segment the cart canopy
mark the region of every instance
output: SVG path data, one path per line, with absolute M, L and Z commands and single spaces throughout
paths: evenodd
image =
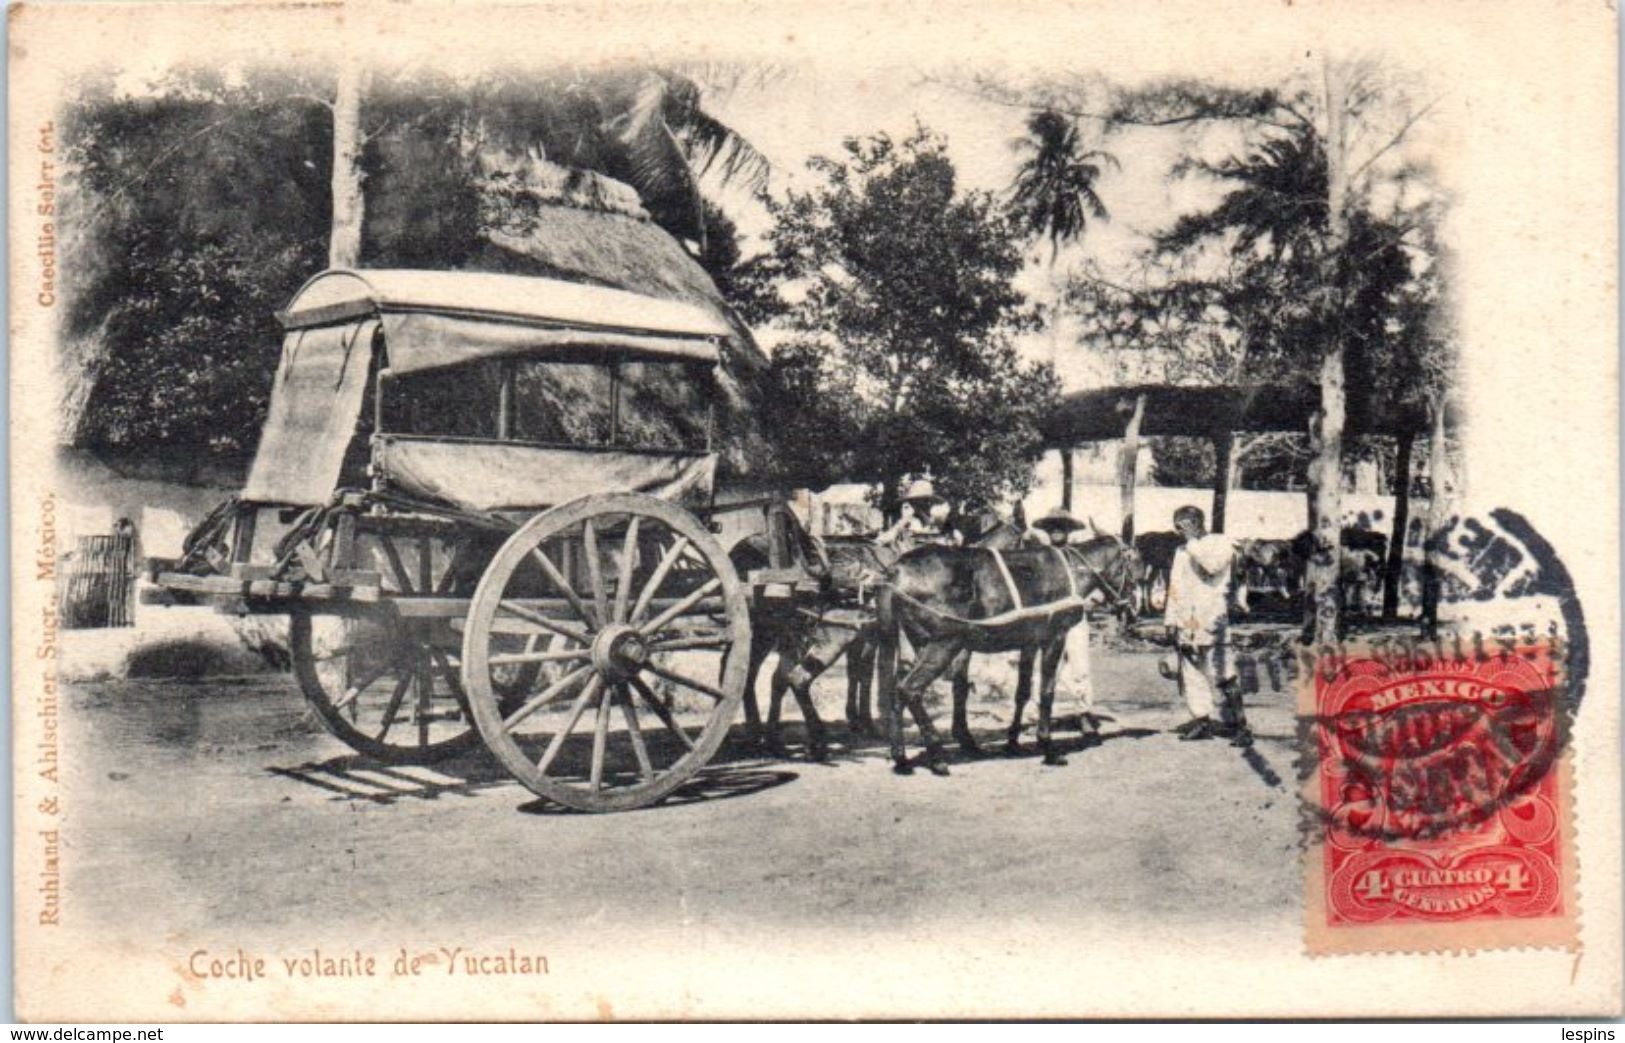
M 599 287 L 533 277 L 463 272 L 340 269 L 324 272 L 309 280 L 279 317 L 287 331 L 264 430 L 243 496 L 249 501 L 298 505 L 322 504 L 331 498 L 355 431 L 377 349 L 393 375 L 475 363 L 497 357 L 527 357 L 565 361 L 636 360 L 717 364 L 719 340 L 731 332 L 720 317 L 688 304 Z M 663 473 L 650 484 L 693 485 L 690 463 L 681 476 Z
M 607 288 L 533 277 L 484 273 L 401 270 L 332 270 L 318 275 L 305 285 L 279 318 L 290 332 L 377 317 L 382 321 L 391 372 L 404 373 L 464 363 L 488 356 L 572 353 L 601 349 L 616 356 L 715 362 L 719 359 L 717 341 L 731 332 L 721 318 L 693 305 Z

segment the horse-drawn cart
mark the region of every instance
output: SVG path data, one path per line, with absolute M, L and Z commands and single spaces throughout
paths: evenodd
M 744 694 L 752 596 L 808 589 L 809 580 L 788 558 L 783 504 L 763 503 L 772 567 L 741 579 L 716 536 L 712 407 L 725 323 L 699 307 L 617 291 L 535 278 L 468 273 L 334 270 L 311 279 L 281 315 L 286 334 L 264 433 L 245 488 L 193 531 L 181 558 L 149 565 L 159 598 L 240 613 L 286 614 L 298 684 L 328 729 L 359 752 L 392 763 L 430 763 L 483 743 L 516 778 L 537 794 L 581 811 L 625 810 L 659 800 L 696 775 L 722 743 Z

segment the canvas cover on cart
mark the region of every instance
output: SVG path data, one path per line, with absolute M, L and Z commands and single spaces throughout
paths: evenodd
M 691 506 L 700 506 L 710 499 L 717 457 L 709 454 L 684 454 L 643 451 L 586 450 L 497 443 L 459 443 L 385 435 L 374 442 L 374 464 L 392 487 L 420 496 L 478 510 L 539 507 L 561 503 L 582 495 L 607 491 L 638 492 Z
M 250 501 L 301 505 L 323 503 L 332 495 L 358 420 L 379 331 L 389 373 L 398 375 L 470 364 L 498 356 L 536 356 L 581 360 L 603 357 L 715 364 L 720 358 L 716 342 L 730 331 L 720 317 L 692 305 L 606 288 L 531 277 L 482 273 L 397 270 L 332 270 L 312 278 L 279 317 L 288 331 L 263 433 L 243 496 Z M 564 464 L 565 454 L 496 444 L 434 448 L 418 443 L 390 450 L 397 485 L 408 491 L 470 506 L 525 505 L 561 502 L 557 494 L 538 499 L 539 482 L 575 487 L 638 489 L 677 498 L 699 486 L 709 491 L 709 468 L 690 458 L 636 452 L 623 454 L 608 468 L 609 454 L 594 454 L 591 463 Z M 616 481 L 604 485 L 606 466 Z
M 244 493 L 245 501 L 307 505 L 325 503 L 333 493 L 347 448 L 353 438 L 371 367 L 374 338 L 380 323 L 374 318 L 346 324 L 290 331 L 285 338 L 281 361 L 272 388 L 269 411 Z

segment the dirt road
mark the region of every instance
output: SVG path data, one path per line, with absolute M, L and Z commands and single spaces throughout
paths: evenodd
M 194 683 L 109 681 L 70 688 L 64 741 L 75 800 L 63 821 L 71 915 L 100 934 L 135 939 L 278 938 L 291 945 L 438 927 L 476 938 L 508 937 L 524 929 L 614 937 L 657 927 L 712 946 L 808 931 L 885 938 L 977 937 L 993 946 L 1036 925 L 1063 932 L 1132 921 L 1172 931 L 1233 922 L 1287 935 L 1295 929 L 1301 884 L 1291 691 L 1264 685 L 1248 699 L 1259 742 L 1246 754 L 1220 742 L 1182 743 L 1169 731 L 1183 716 L 1150 651 L 1096 651 L 1097 711 L 1108 717 L 1101 746 L 1071 753 L 1069 767 L 1045 768 L 1036 755 L 955 761 L 951 778 L 893 776 L 881 744 L 839 741 L 832 765 L 763 759 L 730 744 L 697 783 L 659 807 L 606 817 L 567 813 L 538 802 L 481 755 L 431 768 L 383 768 L 352 755 L 306 717 L 291 679 L 279 676 Z M 972 723 L 989 749 L 999 745 L 1009 710 L 996 663 L 980 672 Z M 838 717 L 844 686 L 837 674 L 816 689 L 825 716 Z

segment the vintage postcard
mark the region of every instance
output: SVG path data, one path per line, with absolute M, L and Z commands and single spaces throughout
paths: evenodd
M 1607 3 L 1328 3 L 335 3 L 20 3 L 9 10 L 10 362 L 16 1006 L 23 1019 L 67 1021 L 1501 1017 L 1621 1013 L 1616 11 Z

